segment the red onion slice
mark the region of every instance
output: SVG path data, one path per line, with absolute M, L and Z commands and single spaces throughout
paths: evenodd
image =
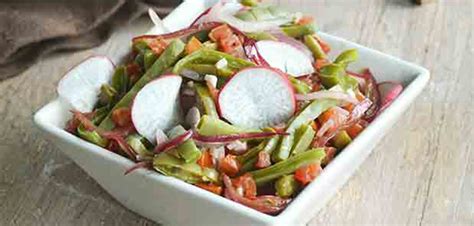
M 350 75 L 362 78 L 366 81 L 366 84 L 365 89 L 362 90 L 363 94 L 373 103 L 370 107 L 366 112 L 364 117 L 363 118 L 368 121 L 370 122 L 374 119 L 378 112 L 381 106 L 381 103 L 380 94 L 377 88 L 377 83 L 375 78 L 369 69 L 366 69 L 360 74 L 352 72 L 348 72 Z
M 381 107 L 379 113 L 386 109 L 399 95 L 402 91 L 403 90 L 403 86 L 398 82 L 394 81 L 385 81 L 387 82 L 382 82 L 377 85 L 377 88 L 380 94 L 381 98 Z
M 168 141 L 157 146 L 155 148 L 153 152 L 155 153 L 159 153 L 167 151 L 177 147 L 193 137 L 193 131 L 191 130 L 189 130 L 184 133 L 176 137 L 169 140 Z

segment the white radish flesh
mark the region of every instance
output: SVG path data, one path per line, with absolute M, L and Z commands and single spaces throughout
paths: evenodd
M 312 60 L 310 56 L 298 49 L 293 46 L 283 42 L 268 40 L 263 40 L 256 43 L 256 47 L 258 51 L 261 56 L 270 66 L 281 70 L 282 71 L 287 73 L 292 76 L 297 77 L 306 75 L 310 74 L 314 72 L 314 68 L 312 64 Z
M 294 114 L 295 108 L 295 97 L 293 89 L 285 74 L 274 69 L 262 67 L 254 67 L 242 70 L 234 75 L 225 85 L 221 90 L 218 97 L 218 105 L 221 116 L 233 124 L 239 127 L 253 129 L 277 125 L 285 122 Z
M 104 56 L 92 56 L 70 69 L 59 82 L 58 85 L 57 90 L 60 100 L 68 105 L 73 109 L 84 113 L 87 112 L 91 112 L 98 100 L 100 92 L 100 87 L 104 84 L 109 83 L 113 75 L 115 66 L 110 59 Z
M 154 141 L 158 130 L 166 131 L 179 124 L 181 117 L 179 95 L 182 79 L 180 76 L 172 75 L 165 75 L 149 83 L 138 92 L 133 102 L 131 115 L 133 123 L 138 133 L 152 142 Z

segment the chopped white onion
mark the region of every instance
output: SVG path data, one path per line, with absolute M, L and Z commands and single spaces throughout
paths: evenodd
M 217 69 L 222 69 L 226 67 L 227 67 L 228 63 L 226 59 L 224 58 L 222 58 L 222 59 L 218 61 L 215 65 Z
M 212 157 L 212 160 L 214 165 L 218 165 L 220 159 L 223 159 L 225 156 L 225 148 L 223 146 L 219 146 L 221 147 L 210 148 L 210 153 Z
M 215 75 L 210 75 L 208 74 L 204 76 L 204 80 L 213 87 L 215 88 L 217 87 L 217 83 L 218 79 Z
M 239 140 L 232 142 L 226 145 L 227 148 L 233 152 L 237 154 L 243 154 L 247 149 L 247 143 Z
M 199 81 L 203 81 L 203 77 L 198 73 L 194 71 L 187 69 L 183 69 L 180 73 L 180 75 L 186 78 L 188 78 L 192 80 Z

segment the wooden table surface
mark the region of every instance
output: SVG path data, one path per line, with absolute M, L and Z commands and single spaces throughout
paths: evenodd
M 273 0 L 280 4 L 315 16 L 322 30 L 421 65 L 431 69 L 432 78 L 425 90 L 378 146 L 360 169 L 319 214 L 313 218 L 310 225 L 356 224 L 367 225 L 474 225 L 474 111 L 473 36 L 474 4 L 472 0 L 440 0 L 434 4 L 416 6 L 405 0 Z M 44 140 L 32 123 L 32 113 L 55 97 L 56 84 L 66 70 L 92 53 L 114 54 L 114 46 L 130 44 L 129 39 L 151 26 L 147 20 L 141 19 L 115 32 L 108 42 L 97 48 L 85 51 L 56 53 L 44 59 L 19 76 L 0 83 L 0 225 L 150 225 L 154 224 L 121 206 L 76 165 L 66 157 L 52 144 Z

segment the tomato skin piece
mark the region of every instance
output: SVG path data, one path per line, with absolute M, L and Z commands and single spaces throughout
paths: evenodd
M 203 189 L 218 195 L 222 195 L 223 188 L 220 186 L 214 184 L 198 183 L 194 185 L 196 186 Z
M 306 185 L 315 179 L 322 171 L 322 169 L 319 163 L 318 161 L 318 163 L 314 163 L 303 166 L 296 170 L 294 175 L 295 179 L 303 185 Z
M 224 173 L 230 176 L 234 176 L 237 175 L 240 170 L 241 166 L 240 162 L 237 160 L 235 155 L 228 154 L 222 159 L 219 162 L 218 168 L 220 172 Z

